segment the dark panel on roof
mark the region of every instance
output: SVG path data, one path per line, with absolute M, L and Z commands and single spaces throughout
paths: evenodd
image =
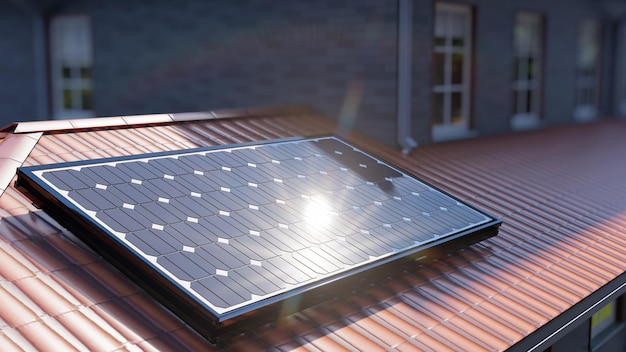
M 428 248 L 453 241 L 474 242 L 495 234 L 499 221 L 335 137 L 321 137 L 309 139 L 284 140 L 261 144 L 198 149 L 175 152 L 31 167 L 20 170 L 20 184 L 50 207 L 48 211 L 102 253 L 146 285 L 148 290 L 160 296 L 171 309 L 182 315 L 203 316 L 215 326 L 246 313 L 318 287 L 323 284 Z

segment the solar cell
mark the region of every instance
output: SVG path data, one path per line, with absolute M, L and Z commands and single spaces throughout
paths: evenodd
M 136 277 L 152 292 L 163 289 L 164 304 L 186 317 L 190 308 L 216 326 L 255 310 L 308 291 L 339 278 L 461 238 L 470 243 L 496 234 L 499 221 L 360 149 L 338 138 L 330 136 L 304 139 L 277 140 L 264 143 L 204 148 L 163 153 L 22 168 L 19 172 L 19 185 L 40 202 L 60 221 Z M 197 328 L 202 324 L 189 322 Z

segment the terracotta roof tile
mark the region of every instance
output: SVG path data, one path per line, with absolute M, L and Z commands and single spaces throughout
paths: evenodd
M 498 237 L 425 263 L 414 263 L 386 278 L 372 278 L 362 291 L 337 297 L 273 323 L 225 333 L 219 345 L 211 345 L 95 254 L 73 242 L 74 238 L 29 205 L 29 201 L 10 185 L 0 200 L 0 289 L 18 303 L 15 321 L 0 311 L 0 338 L 26 349 L 35 349 L 35 339 L 29 331 L 38 331 L 73 348 L 92 348 L 95 340 L 114 350 L 134 346 L 148 350 L 269 350 L 313 349 L 350 350 L 358 348 L 441 351 L 464 349 L 487 350 L 506 349 L 625 271 L 626 261 L 621 255 L 626 249 L 626 171 L 619 155 L 612 153 L 623 140 L 626 122 L 607 121 L 597 124 L 440 144 L 418 148 L 408 157 L 361 136 L 351 136 L 357 144 L 366 145 L 410 171 L 481 208 L 505 218 Z M 148 125 L 149 117 L 100 120 L 123 124 L 118 127 L 98 125 L 96 130 L 67 130 L 44 134 L 24 164 L 30 165 L 65 160 L 76 160 L 301 135 L 332 133 L 335 127 L 313 111 L 301 108 L 224 111 L 214 114 L 179 115 L 179 122 L 167 122 L 164 114 Z M 14 130 L 37 131 L 36 124 L 16 124 Z M 5 142 L 14 134 L 8 133 L 1 144 Z M 582 134 L 587 142 L 579 146 Z
M 113 301 L 108 301 L 90 307 L 94 312 L 108 323 L 113 328 L 125 337 L 130 343 L 138 343 L 144 340 L 154 339 L 157 335 L 163 332 L 156 327 L 152 321 L 141 316 L 137 316 L 138 312 L 137 308 L 129 303 L 125 300 L 117 300 Z
M 98 259 L 94 257 L 94 255 L 87 250 L 85 250 L 85 245 L 80 246 L 81 248 L 73 241 L 69 240 L 66 236 L 62 235 L 52 235 L 45 238 L 50 243 L 50 247 L 54 248 L 60 252 L 67 259 L 74 265 L 85 265 L 89 264 L 96 263 Z
M 82 306 L 92 306 L 92 305 L 108 301 L 112 299 L 112 295 L 108 288 L 103 283 L 99 282 L 82 270 L 78 268 L 70 268 L 72 269 L 60 270 L 55 272 L 51 275 L 59 284 L 63 289 L 67 291 L 68 295 L 76 299 Z
M 145 314 L 146 318 L 152 321 L 157 322 L 163 331 L 168 332 L 175 331 L 181 328 L 184 324 L 181 320 L 165 311 L 160 309 L 160 305 L 144 293 L 138 294 L 136 293 L 123 298 L 128 304 L 137 308 L 137 310 L 142 312 Z
M 68 269 L 72 264 L 59 252 L 44 242 L 36 241 L 38 242 L 27 240 L 23 241 L 14 242 L 13 245 L 18 251 L 28 258 L 41 272 L 48 273 Z
M 23 258 L 8 244 L 4 243 L 0 243 L 0 276 L 7 280 L 12 281 L 34 276 L 35 272 L 32 268 L 25 264 Z
M 313 334 L 308 334 L 302 337 L 307 343 L 303 346 L 306 348 L 316 349 L 320 351 L 349 351 L 353 349 L 357 348 L 357 346 L 353 346 L 347 345 L 342 341 L 338 341 L 337 338 L 333 338 L 329 336 L 327 336 L 322 332 L 317 331 Z
M 63 292 L 57 292 L 51 287 L 47 285 L 37 277 L 28 277 L 23 279 L 13 281 L 14 285 L 22 292 L 26 295 L 28 295 L 29 300 L 47 314 L 53 316 L 68 312 L 75 309 L 75 304 L 69 301 L 63 296 Z
M 90 350 L 115 350 L 122 346 L 126 341 L 110 334 L 111 329 L 106 329 L 106 327 L 99 326 L 97 321 L 94 321 L 93 317 L 85 315 L 89 308 L 82 308 L 55 317 L 62 325 L 68 329 L 71 334 L 75 337 Z M 117 335 L 117 331 L 112 331 Z
M 97 281 L 102 283 L 117 297 L 125 297 L 136 293 L 138 289 L 137 286 L 118 274 L 119 272 L 106 263 L 99 261 L 80 266 L 81 268 L 94 277 Z
M 10 243 L 14 241 L 22 240 L 26 238 L 25 232 L 17 227 L 15 225 L 16 220 L 13 219 L 8 212 L 0 211 L 0 238 L 2 242 L 6 242 Z
M 439 352 L 439 351 L 444 352 L 450 352 L 459 351 L 459 348 L 454 348 L 448 345 L 443 343 L 437 338 L 430 335 L 431 334 L 423 333 L 413 338 L 416 342 L 425 347 L 424 350 L 428 351 Z
M 3 282 L 0 286 L 0 299 L 3 303 L 3 317 L 8 326 L 15 328 L 38 320 L 39 318 L 38 314 L 30 309 L 16 297 L 11 294 L 7 288 L 12 283 Z
M 27 346 L 24 344 L 19 344 L 14 341 L 8 336 L 4 333 L 0 335 L 0 346 L 2 346 L 3 350 L 7 352 L 14 352 L 12 351 L 19 352 L 17 351 L 22 352 Z
M 81 344 L 72 344 L 61 336 L 55 331 L 50 326 L 48 323 L 40 322 L 34 322 L 18 328 L 19 332 L 34 346 L 36 350 L 42 351 L 46 350 L 53 351 L 78 351 L 85 348 L 85 346 Z
M 9 349 L 11 345 L 16 345 L 20 347 L 19 351 L 25 351 L 23 350 L 32 351 L 37 351 L 36 347 L 17 329 L 10 327 L 8 328 L 3 328 L 3 333 L 2 335 L 7 337 L 7 339 L 11 341 L 7 345 Z

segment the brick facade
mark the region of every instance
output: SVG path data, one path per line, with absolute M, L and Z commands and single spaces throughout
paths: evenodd
M 269 106 L 296 103 L 309 104 L 327 116 L 341 120 L 344 126 L 356 128 L 390 145 L 396 145 L 396 108 L 398 64 L 398 2 L 369 0 L 356 2 L 318 1 L 186 1 L 174 3 L 165 0 L 121 1 L 64 1 L 44 16 L 75 13 L 91 15 L 93 27 L 95 115 L 102 116 L 191 111 L 239 107 Z M 471 125 L 478 135 L 490 135 L 509 131 L 512 108 L 511 86 L 513 21 L 516 11 L 525 10 L 536 11 L 545 16 L 545 37 L 542 125 L 547 126 L 571 122 L 574 106 L 575 63 L 578 46 L 578 25 L 583 18 L 601 18 L 599 8 L 588 0 L 528 1 L 466 0 L 460 3 L 473 5 L 474 14 L 474 46 L 471 118 Z M 5 124 L 15 120 L 32 119 L 35 114 L 33 65 L 30 14 L 14 5 L 2 4 L 8 10 L 0 12 L 0 52 L 12 53 L 0 59 L 0 76 L 4 82 L 13 82 L 0 88 L 0 122 Z M 413 0 L 412 133 L 419 144 L 430 143 L 430 113 L 434 4 L 433 0 Z
M 35 95 L 34 59 L 33 50 L 33 21 L 31 15 L 11 3 L 0 2 L 0 83 L 0 126 L 4 126 L 10 122 L 32 120 L 36 118 Z

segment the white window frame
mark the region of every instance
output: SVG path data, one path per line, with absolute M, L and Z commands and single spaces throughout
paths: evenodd
M 442 35 L 445 39 L 445 45 L 439 45 L 435 42 L 433 46 L 433 54 L 444 54 L 444 82 L 440 84 L 433 83 L 432 89 L 433 99 L 432 108 L 434 112 L 434 95 L 443 94 L 443 124 L 435 124 L 433 115 L 431 116 L 432 126 L 432 137 L 434 141 L 439 141 L 472 136 L 476 134 L 469 130 L 470 126 L 471 98 L 471 76 L 473 41 L 473 14 L 472 7 L 467 5 L 444 3 L 435 3 L 435 9 L 434 40 Z M 463 39 L 463 46 L 454 46 L 452 42 L 453 26 L 452 16 L 463 16 L 465 20 L 462 27 Z M 463 55 L 462 82 L 456 84 L 452 83 L 452 55 L 458 53 Z M 461 93 L 461 119 L 457 123 L 452 122 L 452 93 Z M 448 20 L 444 23 L 439 23 L 440 16 L 447 16 Z
M 581 22 L 579 30 L 578 56 L 577 60 L 575 90 L 575 99 L 576 105 L 574 111 L 574 119 L 581 122 L 589 121 L 595 119 L 598 114 L 600 73 L 601 22 L 596 19 L 586 19 Z
M 540 113 L 542 102 L 543 56 L 543 46 L 545 26 L 543 17 L 540 13 L 527 11 L 516 12 L 513 30 L 513 82 L 512 86 L 513 94 L 513 115 L 511 119 L 511 128 L 515 130 L 523 130 L 537 127 L 540 122 Z M 532 78 L 528 78 L 530 65 L 518 65 L 518 59 L 524 57 L 532 59 L 535 64 L 536 74 Z M 522 34 L 522 27 L 524 26 L 528 35 L 524 44 Z M 528 106 L 528 95 L 530 95 L 530 106 Z
M 93 117 L 93 63 L 91 21 L 87 15 L 62 15 L 51 18 L 49 26 L 50 54 L 50 67 L 52 107 L 52 114 L 54 119 L 64 119 Z M 85 98 L 83 94 L 89 94 L 90 106 L 84 107 Z

